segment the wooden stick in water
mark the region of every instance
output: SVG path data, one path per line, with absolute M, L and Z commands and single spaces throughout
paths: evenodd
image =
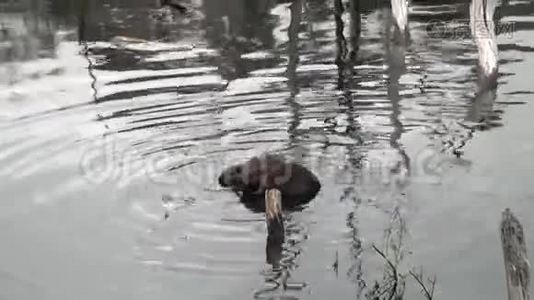
M 530 267 L 527 255 L 526 244 L 522 225 L 508 208 L 502 213 L 502 220 L 500 226 L 502 244 L 504 257 L 506 276 L 508 295 L 509 300 L 529 300 Z
M 265 191 L 265 206 L 266 220 L 268 232 L 266 247 L 266 262 L 274 267 L 272 268 L 278 268 L 282 257 L 282 247 L 285 238 L 282 211 L 282 196 L 280 191 L 276 189 L 270 189 Z
M 281 192 L 277 189 L 269 189 L 265 191 L 265 205 L 266 219 L 268 230 L 268 234 L 271 236 L 281 236 L 283 240 L 284 228 L 282 214 L 282 197 Z

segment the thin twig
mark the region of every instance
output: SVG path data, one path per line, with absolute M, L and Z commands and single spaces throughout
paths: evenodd
M 398 277 L 397 270 L 394 264 L 387 258 L 385 254 L 381 251 L 373 244 L 372 247 L 377 253 L 385 259 L 389 266 L 392 270 L 394 283 L 393 286 L 391 294 L 390 292 L 389 300 L 393 299 L 396 293 L 398 282 Z
M 430 300 L 434 297 L 433 296 L 435 285 L 436 280 L 435 279 L 431 280 L 428 280 L 431 282 L 432 286 L 430 291 L 427 289 L 422 279 L 422 275 L 419 276 L 412 271 L 409 271 L 409 273 L 418 283 L 421 287 L 427 299 Z

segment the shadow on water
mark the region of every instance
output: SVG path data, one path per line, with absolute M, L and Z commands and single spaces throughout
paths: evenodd
M 97 276 L 94 266 L 87 266 L 88 279 L 80 279 L 122 299 L 141 299 L 148 294 L 161 299 L 171 299 L 179 292 L 194 298 L 241 298 L 276 299 L 323 298 L 336 295 L 368 299 L 407 292 L 414 280 L 400 280 L 414 267 L 410 236 L 413 208 L 407 188 L 417 180 L 439 185 L 445 167 L 477 164 L 463 155 L 478 135 L 490 136 L 505 125 L 503 118 L 514 104 L 527 106 L 523 95 L 532 94 L 528 86 L 518 90 L 512 81 L 516 69 L 533 51 L 527 40 L 499 40 L 501 70 L 494 85 L 480 79 L 478 45 L 462 33 L 469 29 L 469 1 L 413 1 L 406 30 L 399 30 L 399 10 L 390 8 L 390 1 L 320 0 L 277 1 L 273 0 L 183 0 L 188 11 L 184 14 L 151 0 L 49 1 L 27 0 L 0 4 L 0 133 L 0 187 L 14 197 L 0 215 L 16 233 L 2 232 L 8 238 L 17 237 L 9 252 L 16 260 L 0 260 L 0 273 L 28 285 L 44 286 L 53 291 L 63 289 L 47 272 L 35 273 L 31 270 L 53 269 L 64 276 L 80 261 L 44 246 L 40 268 L 18 261 L 17 250 L 40 246 L 32 242 L 54 237 L 60 247 L 84 249 L 83 253 L 103 250 L 99 263 L 111 267 L 110 275 Z M 285 240 L 265 236 L 264 216 L 240 204 L 234 194 L 220 189 L 215 179 L 224 167 L 265 152 L 278 152 L 317 173 L 323 187 L 315 200 L 285 216 Z M 532 3 L 506 1 L 496 8 L 497 39 L 508 17 L 515 18 L 515 30 L 527 37 L 534 31 Z M 432 32 L 428 22 L 445 19 L 453 32 Z M 21 223 L 17 220 L 33 220 L 45 226 L 42 232 Z M 67 275 L 75 283 L 64 293 L 69 294 L 80 287 L 77 279 Z M 79 239 L 64 227 L 83 232 L 84 240 Z M 105 284 L 124 277 L 131 278 L 110 287 Z M 105 250 L 121 253 L 119 261 Z M 421 145 L 422 151 L 410 151 L 413 144 Z M 117 235 L 129 240 L 118 246 Z M 328 266 L 335 253 L 335 269 Z M 111 250 L 93 245 L 114 245 Z M 139 265 L 143 265 L 141 273 L 132 272 Z M 202 281 L 205 288 L 195 288 Z

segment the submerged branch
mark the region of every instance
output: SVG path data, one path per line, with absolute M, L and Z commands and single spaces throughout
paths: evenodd
M 435 290 L 436 279 L 435 275 L 431 280 L 429 277 L 428 281 L 431 285 L 430 288 L 427 288 L 424 282 L 422 270 L 420 274 L 416 274 L 415 272 L 411 271 L 409 271 L 409 273 L 417 282 L 420 286 L 425 297 L 429 300 L 433 299 L 434 290 Z
M 388 299 L 391 300 L 393 299 L 396 293 L 398 284 L 398 276 L 397 267 L 387 258 L 385 254 L 374 245 L 372 245 L 372 248 L 381 256 L 382 256 L 387 263 L 391 269 L 393 277 L 393 286 L 391 289 L 391 291 Z

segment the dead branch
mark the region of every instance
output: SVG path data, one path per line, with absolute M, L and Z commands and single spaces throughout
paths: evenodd
M 431 278 L 427 279 L 428 281 L 431 285 L 430 289 L 427 288 L 424 282 L 422 270 L 420 274 L 416 274 L 415 272 L 411 271 L 409 271 L 409 273 L 417 282 L 420 286 L 427 300 L 429 300 L 433 299 L 434 289 L 435 291 L 436 277 Z
M 396 293 L 398 284 L 398 274 L 396 266 L 386 257 L 386 255 L 373 244 L 372 247 L 381 257 L 383 257 L 391 269 L 393 276 L 393 286 L 391 290 L 391 292 L 388 299 L 392 300 Z

